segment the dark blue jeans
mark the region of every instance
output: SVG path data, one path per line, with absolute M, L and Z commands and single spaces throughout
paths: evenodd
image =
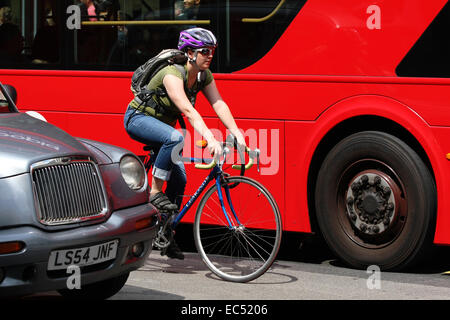
M 131 138 L 144 144 L 152 146 L 159 149 L 152 171 L 152 175 L 157 178 L 168 182 L 165 192 L 171 202 L 176 204 L 180 207 L 187 180 L 184 164 L 181 160 L 180 156 L 184 143 L 183 135 L 179 131 L 155 118 L 144 114 L 129 106 L 124 117 L 124 123 L 125 129 Z

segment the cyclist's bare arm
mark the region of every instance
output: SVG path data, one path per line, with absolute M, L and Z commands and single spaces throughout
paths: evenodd
M 209 102 L 215 111 L 221 121 L 230 132 L 236 137 L 239 147 L 243 149 L 240 150 L 245 150 L 245 140 L 243 136 L 237 126 L 233 116 L 228 106 L 224 101 L 221 96 L 216 86 L 214 78 L 213 81 L 205 87 L 202 91 Z
M 221 147 L 218 141 L 214 137 L 212 133 L 208 128 L 204 122 L 201 116 L 198 112 L 192 105 L 186 95 L 184 91 L 184 86 L 183 81 L 179 78 L 173 75 L 166 75 L 163 80 L 163 83 L 166 89 L 168 95 L 171 100 L 177 107 L 186 117 L 194 129 L 205 138 L 208 142 L 208 147 L 212 155 L 221 155 Z

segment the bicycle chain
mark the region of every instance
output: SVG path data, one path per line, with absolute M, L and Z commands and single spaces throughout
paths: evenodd
M 163 249 L 168 247 L 170 244 L 173 238 L 175 232 L 172 229 L 170 225 L 172 224 L 175 214 L 170 212 L 169 216 L 164 223 L 161 224 L 156 236 L 153 241 L 153 246 L 159 249 Z

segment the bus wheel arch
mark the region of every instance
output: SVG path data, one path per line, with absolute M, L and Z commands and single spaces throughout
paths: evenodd
M 429 159 L 417 140 L 406 130 L 391 120 L 374 116 L 364 116 L 353 118 L 343 122 L 334 128 L 322 139 L 312 159 L 308 177 L 308 203 L 313 231 L 320 232 L 330 248 L 338 257 L 352 267 L 362 268 L 375 263 L 384 270 L 396 270 L 411 266 L 420 260 L 421 256 L 426 256 L 426 248 L 432 240 L 436 216 L 436 191 L 435 182 Z M 378 145 L 372 158 L 368 159 L 358 159 L 364 152 L 358 154 L 358 148 L 370 149 L 367 140 Z M 425 185 L 428 190 L 422 203 L 414 203 L 413 199 L 420 196 L 411 184 Z M 402 171 L 400 164 L 405 161 L 416 169 L 412 176 L 405 171 L 401 174 L 396 171 Z M 374 189 L 374 179 L 378 180 L 379 187 L 388 188 L 391 195 L 384 196 L 379 194 L 380 189 Z M 355 206 L 363 205 L 375 212 L 373 220 Z M 383 152 L 383 147 L 395 151 L 394 160 L 390 159 L 389 153 Z M 332 154 L 346 154 L 344 162 L 339 163 L 340 157 Z M 423 204 L 423 208 L 408 211 L 407 207 L 413 207 Z M 400 198 L 407 191 L 411 194 L 411 199 Z M 408 244 L 412 244 L 413 250 L 407 253 Z M 417 238 L 411 235 L 418 232 L 423 234 Z M 359 204 L 347 204 L 346 201 L 355 201 Z M 424 229 L 420 229 L 419 223 L 425 223 Z M 353 195 L 352 186 L 356 189 Z M 339 197 L 336 202 L 333 197 Z M 366 184 L 362 187 L 364 179 Z M 388 204 L 393 207 L 388 209 Z M 422 220 L 425 222 L 413 222 Z

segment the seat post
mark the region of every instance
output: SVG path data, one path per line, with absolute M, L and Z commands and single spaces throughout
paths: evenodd
M 159 151 L 160 147 L 154 145 L 148 144 L 144 146 L 143 149 L 148 154 L 145 159 L 144 161 L 144 165 L 147 172 L 148 173 L 153 165 L 155 161 L 155 158 Z

